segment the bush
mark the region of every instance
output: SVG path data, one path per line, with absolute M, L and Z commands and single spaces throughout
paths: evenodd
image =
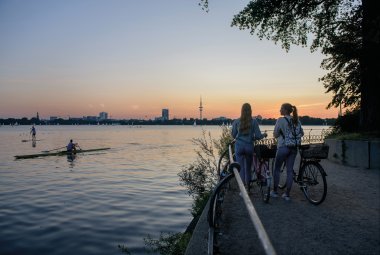
M 333 138 L 343 140 L 366 140 L 371 139 L 371 140 L 380 138 L 380 131 L 370 132 L 361 132 L 359 128 L 359 123 L 360 115 L 359 110 L 354 110 L 352 111 L 348 111 L 342 116 L 338 117 L 331 131 L 326 136 L 326 138 Z
M 326 138 L 331 138 L 339 136 L 343 134 L 350 133 L 355 133 L 359 132 L 359 120 L 360 116 L 359 114 L 359 110 L 354 110 L 352 111 L 348 111 L 343 115 L 338 117 L 330 132 L 327 134 Z
M 151 238 L 148 234 L 148 238 L 144 238 L 145 245 L 151 248 L 151 252 L 168 255 L 181 255 L 185 253 L 187 246 L 188 243 L 191 237 L 191 233 L 161 233 L 159 238 L 158 240 Z

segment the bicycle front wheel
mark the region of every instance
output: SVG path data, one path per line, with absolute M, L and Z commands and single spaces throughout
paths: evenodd
M 301 186 L 301 189 L 309 202 L 315 205 L 321 204 L 325 200 L 327 192 L 327 188 L 326 175 L 321 165 L 317 162 L 310 161 L 305 163 L 300 170 L 300 174 L 299 178 Z

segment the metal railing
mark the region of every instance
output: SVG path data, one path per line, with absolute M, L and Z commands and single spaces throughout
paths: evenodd
M 323 143 L 326 136 L 329 132 L 330 129 L 304 129 L 304 135 L 301 139 L 301 143 L 304 144 Z M 277 144 L 277 139 L 273 137 L 271 138 L 267 138 L 260 140 L 255 141 L 255 144 L 274 145 Z M 312 134 L 312 132 L 316 132 L 316 131 L 320 134 Z M 272 131 L 273 133 L 273 130 L 265 130 L 265 132 Z
M 258 234 L 259 239 L 263 247 L 265 254 L 270 255 L 275 255 L 276 253 L 263 225 L 252 203 L 246 190 L 239 174 L 240 166 L 233 158 L 232 149 L 231 145 L 229 145 L 229 174 L 221 180 L 215 189 L 211 197 L 210 202 L 208 214 L 209 229 L 208 250 L 208 254 L 210 255 L 214 254 L 214 243 L 215 227 L 220 227 L 217 224 L 217 219 L 216 214 L 218 211 L 218 206 L 221 206 L 219 202 L 223 200 L 224 193 L 221 198 L 220 195 L 224 189 L 223 189 L 230 180 L 235 177 L 245 205 L 247 209 L 250 218 Z

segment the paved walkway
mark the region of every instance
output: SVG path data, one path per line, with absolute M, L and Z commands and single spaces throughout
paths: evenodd
M 294 184 L 291 195 L 291 201 L 286 201 L 280 198 L 271 198 L 269 204 L 265 204 L 251 195 L 254 206 L 269 236 L 277 254 L 380 254 L 380 169 L 367 169 L 348 167 L 340 165 L 324 160 L 322 164 L 326 171 L 328 188 L 326 200 L 320 205 L 314 206 L 307 201 L 296 183 Z M 221 233 L 218 237 L 218 242 L 220 246 L 220 254 L 236 255 L 255 254 L 264 254 L 253 225 L 250 221 L 247 211 L 238 190 L 233 187 L 226 197 L 223 206 Z M 198 254 L 207 254 L 207 221 L 203 214 L 196 228 L 191 242 L 186 253 L 187 255 Z

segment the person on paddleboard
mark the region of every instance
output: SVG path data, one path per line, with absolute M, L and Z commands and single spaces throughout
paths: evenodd
M 32 134 L 32 139 L 35 140 L 36 138 L 36 130 L 34 125 L 33 125 L 30 131 L 30 134 Z
M 79 144 L 78 146 L 78 143 L 74 143 L 72 139 L 70 139 L 70 141 L 68 145 L 65 147 L 67 147 L 67 151 L 70 152 L 74 152 L 77 150 L 77 146 L 80 150 Z

